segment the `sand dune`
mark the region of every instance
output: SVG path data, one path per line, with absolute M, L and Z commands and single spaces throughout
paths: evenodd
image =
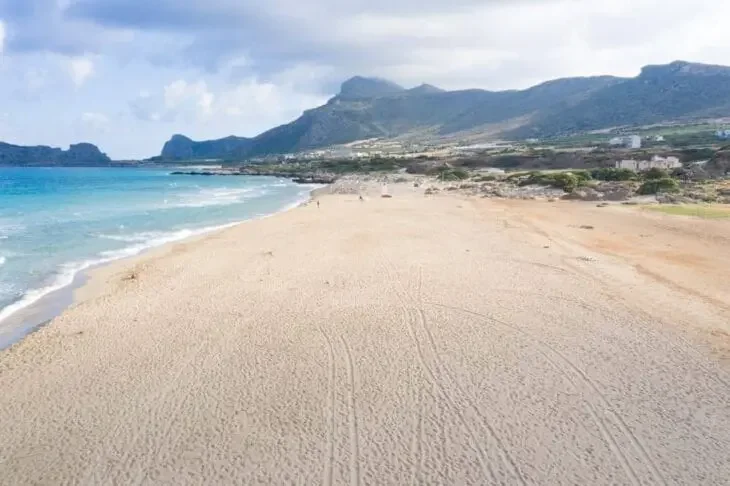
M 723 222 L 701 223 L 707 240 L 681 250 L 696 260 L 664 258 L 649 246 L 666 244 L 686 223 L 625 208 L 596 208 L 571 204 L 509 203 L 445 196 L 427 198 L 411 189 L 399 188 L 392 199 L 371 198 L 364 203 L 349 195 L 322 196 L 320 209 L 312 205 L 170 247 L 98 270 L 81 294 L 84 299 L 44 328 L 0 356 L 0 484 L 31 484 L 726 484 L 730 473 L 730 312 L 730 286 L 720 284 L 730 269 L 727 255 L 706 254 L 705 245 L 722 248 L 729 234 Z M 630 242 L 638 227 L 652 234 L 640 251 Z M 697 240 L 685 231 L 680 238 Z

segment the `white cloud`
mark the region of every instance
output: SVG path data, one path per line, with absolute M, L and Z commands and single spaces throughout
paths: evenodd
M 5 36 L 5 26 L 4 22 L 0 19 L 0 54 L 2 54 L 4 50 Z
M 325 103 L 326 97 L 299 92 L 293 85 L 280 85 L 259 81 L 253 78 L 244 81 L 220 93 L 218 102 L 215 107 L 216 113 L 231 118 L 242 120 L 250 124 L 258 120 L 286 120 L 287 115 L 291 117 L 297 116 L 306 109 Z
M 201 119 L 205 119 L 212 115 L 215 96 L 209 91 L 206 83 L 202 81 L 191 83 L 181 79 L 174 82 L 164 87 L 164 105 L 169 115 L 175 116 L 179 115 L 188 116 L 194 115 Z
M 205 92 L 200 95 L 198 102 L 198 107 L 201 114 L 205 117 L 210 117 L 213 113 L 213 104 L 216 96 L 209 92 Z
M 9 125 L 10 117 L 9 113 L 5 112 L 0 112 L 0 140 L 3 140 L 7 139 L 6 136 L 9 131 Z
M 271 0 L 263 3 L 250 0 L 206 0 L 204 7 L 199 0 L 160 0 L 152 6 L 149 0 L 107 0 L 103 9 L 100 0 L 78 0 L 71 9 L 72 17 L 86 19 L 108 27 L 123 27 L 181 41 L 164 50 L 169 62 L 181 61 L 213 72 L 233 63 L 239 64 L 245 75 L 268 81 L 294 65 L 312 65 L 330 73 L 323 79 L 329 86 L 334 78 L 343 79 L 355 74 L 380 75 L 408 85 L 426 81 L 448 88 L 479 87 L 493 89 L 522 87 L 558 76 L 602 74 L 635 75 L 643 64 L 662 63 L 681 58 L 699 62 L 730 63 L 730 34 L 717 19 L 730 17 L 730 3 L 713 0 L 614 0 L 608 3 L 589 0 L 397 0 Z
M 129 104 L 133 116 L 141 120 L 156 122 L 168 122 L 183 121 L 189 123 L 199 123 L 204 122 L 214 114 L 216 96 L 209 89 L 205 81 L 190 82 L 180 79 L 166 85 L 159 91 L 151 94 L 148 90 L 142 90 Z
M 161 102 L 160 99 L 152 95 L 149 91 L 143 90 L 135 98 L 130 101 L 129 106 L 133 116 L 138 119 L 144 121 L 151 121 L 156 122 L 162 120 L 162 111 L 164 111 L 164 107 Z
M 224 85 L 215 90 L 205 81 L 189 82 L 181 78 L 165 86 L 155 94 L 144 90 L 130 102 L 130 108 L 134 116 L 141 120 L 199 126 L 199 131 L 215 136 L 225 133 L 239 133 L 253 135 L 279 124 L 287 122 L 298 116 L 305 110 L 326 102 L 326 96 L 315 95 L 297 90 L 296 84 L 263 82 L 253 78 L 248 78 L 232 86 Z
M 69 74 L 73 82 L 77 87 L 81 87 L 95 72 L 94 62 L 89 57 L 77 57 L 69 60 L 67 65 Z
M 110 127 L 110 122 L 109 118 L 105 115 L 101 113 L 89 112 L 84 112 L 81 116 L 81 121 L 82 125 L 91 129 L 95 131 L 104 132 L 108 131 Z
M 713 20 L 718 15 L 730 15 L 729 4 L 700 0 L 693 2 L 668 2 L 657 0 L 617 0 L 610 2 L 581 2 L 570 0 L 546 0 L 529 2 L 487 2 L 445 12 L 414 8 L 409 14 L 391 10 L 366 9 L 346 13 L 336 21 L 330 20 L 329 41 L 307 31 L 303 32 L 303 44 L 338 66 L 339 73 L 360 73 L 391 78 L 408 86 L 426 81 L 448 88 L 482 87 L 492 89 L 521 88 L 556 77 L 597 74 L 636 75 L 643 64 L 668 62 L 680 58 L 702 62 L 730 63 L 730 47 L 725 47 L 723 57 L 712 46 L 727 45 L 730 35 Z M 714 35 L 708 35 L 707 26 L 713 26 Z M 299 29 L 318 28 L 311 23 Z
M 0 67 L 0 107 L 11 114 L 15 139 L 36 143 L 69 144 L 76 134 L 59 128 L 61 118 L 67 127 L 81 127 L 78 105 L 108 114 L 111 130 L 98 140 L 118 150 L 116 156 L 126 157 L 131 149 L 155 153 L 170 133 L 185 133 L 198 138 L 215 138 L 229 134 L 253 135 L 297 117 L 303 110 L 319 105 L 337 91 L 340 82 L 353 75 L 380 76 L 410 87 L 426 81 L 446 89 L 477 88 L 496 89 L 523 88 L 552 78 L 595 74 L 636 75 L 642 65 L 682 60 L 730 65 L 730 32 L 719 19 L 730 17 L 730 2 L 711 0 L 459 0 L 267 0 L 0 0 L 0 49 L 5 57 Z M 115 129 L 135 137 L 135 145 L 114 136 Z M 73 86 L 86 86 L 93 76 L 93 88 L 68 93 Z
M 33 93 L 37 92 L 41 89 L 47 84 L 48 72 L 45 68 L 29 68 L 25 73 L 24 78 L 26 88 L 29 93 Z
M 408 85 L 426 81 L 448 88 L 483 87 L 493 89 L 521 87 L 554 77 L 581 74 L 636 74 L 642 64 L 664 62 L 682 58 L 698 62 L 730 63 L 730 34 L 717 19 L 730 17 L 730 3 L 714 0 L 614 0 L 608 3 L 589 0 L 396 0 L 272 0 L 265 2 L 246 0 L 56 0 L 44 2 L 44 24 L 16 14 L 12 45 L 13 49 L 48 50 L 55 52 L 99 52 L 102 48 L 119 57 L 154 60 L 158 65 L 191 66 L 213 72 L 234 69 L 236 80 L 252 77 L 270 82 L 292 66 L 309 65 L 327 74 L 319 78 L 320 85 L 357 74 L 380 75 Z M 17 0 L 18 4 L 42 0 Z

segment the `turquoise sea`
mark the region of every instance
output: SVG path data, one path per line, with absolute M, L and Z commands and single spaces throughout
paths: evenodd
M 29 331 L 36 323 L 18 322 L 17 315 L 30 306 L 37 305 L 44 297 L 72 284 L 78 273 L 93 266 L 138 254 L 146 249 L 218 229 L 246 220 L 271 214 L 294 206 L 307 199 L 311 187 L 297 185 L 288 180 L 265 177 L 238 177 L 172 176 L 172 169 L 120 168 L 0 168 L 0 350 Z

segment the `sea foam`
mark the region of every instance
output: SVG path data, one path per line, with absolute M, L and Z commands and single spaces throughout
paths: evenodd
M 66 263 L 60 266 L 58 272 L 47 285 L 27 291 L 20 299 L 0 310 L 0 323 L 15 313 L 34 304 L 44 297 L 54 292 L 72 284 L 78 273 L 95 266 L 138 255 L 146 250 L 166 244 L 192 237 L 231 227 L 241 223 L 236 222 L 222 225 L 212 226 L 192 230 L 188 229 L 169 232 L 159 232 L 141 233 L 129 236 L 127 241 L 138 241 L 139 243 L 115 250 L 101 252 L 98 256 L 84 260 Z
M 20 338 L 35 324 L 24 320 L 26 313 L 21 311 L 16 319 L 10 317 L 28 307 L 46 305 L 41 299 L 74 283 L 80 273 L 92 267 L 139 254 L 148 249 L 230 226 L 238 222 L 266 216 L 297 205 L 307 199 L 310 187 L 297 185 L 280 178 L 242 176 L 229 178 L 174 176 L 166 169 L 76 169 L 0 168 L 0 178 L 18 184 L 19 190 L 0 192 L 0 347 L 3 336 L 12 335 L 14 340 Z M 49 300 L 49 315 L 58 310 L 50 308 L 55 304 Z

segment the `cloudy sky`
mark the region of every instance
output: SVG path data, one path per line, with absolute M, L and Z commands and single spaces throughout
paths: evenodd
M 355 74 L 380 76 L 410 87 L 425 82 L 449 89 L 478 87 L 488 89 L 522 88 L 556 77 L 601 74 L 635 76 L 643 65 L 669 62 L 677 59 L 730 65 L 729 2 L 711 0 L 312 0 L 0 0 L 0 141 L 21 144 L 44 144 L 65 147 L 80 140 L 95 143 L 115 159 L 155 156 L 172 133 L 183 133 L 200 140 L 231 135 L 250 136 L 297 117 L 303 110 L 320 104 L 337 91 L 340 82 Z

